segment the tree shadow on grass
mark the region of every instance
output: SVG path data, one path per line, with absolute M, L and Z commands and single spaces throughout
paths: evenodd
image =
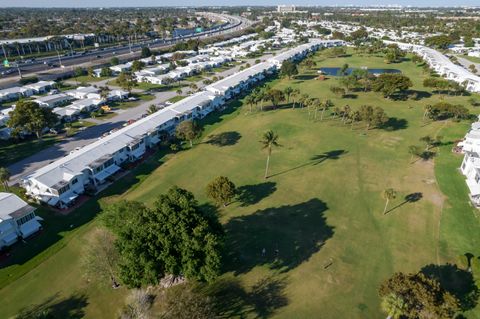
M 241 134 L 235 131 L 227 131 L 229 132 L 224 132 L 217 134 L 215 134 L 208 136 L 208 140 L 206 143 L 216 146 L 222 147 L 225 146 L 229 146 L 234 145 L 238 142 L 241 137 Z
M 237 278 L 230 278 L 222 279 L 211 285 L 208 289 L 207 294 L 215 300 L 215 311 L 219 318 L 229 318 L 236 317 L 243 318 L 247 317 L 260 318 L 267 318 L 274 314 L 278 309 L 288 305 L 288 300 L 284 292 L 286 285 L 285 279 L 273 277 L 265 277 L 256 282 L 249 290 L 245 289 Z
M 407 93 L 413 100 L 418 101 L 422 99 L 429 98 L 433 95 L 431 93 L 426 91 L 412 90 L 408 90 Z
M 405 119 L 399 119 L 395 117 L 390 117 L 386 123 L 380 127 L 384 130 L 389 131 L 394 131 L 402 129 L 406 129 L 408 126 L 408 121 Z
M 294 77 L 295 80 L 302 81 L 315 79 L 318 75 L 312 74 L 305 74 L 301 75 L 298 75 Z
M 348 151 L 342 150 L 331 150 L 333 151 L 329 151 L 322 154 L 312 156 L 308 162 L 302 164 L 292 168 L 273 174 L 268 176 L 267 178 L 269 178 L 280 175 L 285 174 L 298 169 L 308 166 L 312 165 L 313 166 L 320 164 L 325 161 L 328 160 L 336 160 L 340 159 L 342 155 L 344 155 L 349 152 Z
M 408 203 L 413 203 L 418 201 L 422 199 L 423 198 L 423 194 L 420 192 L 416 192 L 408 194 L 404 197 L 404 201 L 385 212 L 385 214 L 387 214 L 404 205 Z
M 276 183 L 272 182 L 265 182 L 260 184 L 250 185 L 244 185 L 237 188 L 237 199 L 243 207 L 255 204 L 259 202 L 263 199 L 267 197 L 276 191 Z
M 71 319 L 82 318 L 86 315 L 84 309 L 88 304 L 87 297 L 82 294 L 75 294 L 67 298 L 59 299 L 59 293 L 58 293 L 48 298 L 43 302 L 36 305 L 32 305 L 21 310 L 15 318 L 20 319 L 47 318 L 67 318 Z
M 269 268 L 284 272 L 294 268 L 306 261 L 324 245 L 325 241 L 333 236 L 333 227 L 328 225 L 324 213 L 328 209 L 326 203 L 318 199 L 312 199 L 306 202 L 294 205 L 289 205 L 257 211 L 250 215 L 232 218 L 225 226 L 226 234 L 226 246 L 225 271 L 233 271 L 237 274 L 248 272 L 256 266 L 267 265 Z
M 421 272 L 432 279 L 436 279 L 444 289 L 452 294 L 459 300 L 462 311 L 466 311 L 475 308 L 478 302 L 479 294 L 479 290 L 475 283 L 472 273 L 465 270 L 459 269 L 456 265 L 452 264 L 438 265 L 430 264 L 422 268 Z

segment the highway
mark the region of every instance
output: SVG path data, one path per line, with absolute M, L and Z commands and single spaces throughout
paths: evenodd
M 244 18 L 235 16 L 215 14 L 228 22 L 217 28 L 203 32 L 174 38 L 161 38 L 140 42 L 130 45 L 124 45 L 92 50 L 84 54 L 79 54 L 67 56 L 52 56 L 43 58 L 39 58 L 32 62 L 20 64 L 19 67 L 22 76 L 35 75 L 44 80 L 51 80 L 56 78 L 65 73 L 72 72 L 75 67 L 79 66 L 86 67 L 98 65 L 104 65 L 108 63 L 112 57 L 117 57 L 122 60 L 130 60 L 139 57 L 142 48 L 146 46 L 152 49 L 172 46 L 176 43 L 193 39 L 201 39 L 218 36 L 241 31 L 250 26 L 252 22 Z M 0 66 L 0 73 L 8 69 L 15 71 L 0 78 L 0 86 L 5 87 L 12 86 L 19 78 L 19 74 L 16 67 L 5 68 L 6 67 Z

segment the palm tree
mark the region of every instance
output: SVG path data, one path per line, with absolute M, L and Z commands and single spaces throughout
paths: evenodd
M 424 108 L 424 112 L 422 120 L 425 121 L 425 120 L 427 116 L 431 111 L 432 110 L 432 106 L 430 105 L 426 105 Z
M 403 299 L 402 299 L 398 296 L 392 293 L 382 298 L 381 307 L 388 315 L 388 319 L 398 319 L 402 316 L 405 315 L 406 309 L 407 311 L 406 304 Z
M 384 190 L 383 195 L 383 196 L 386 201 L 386 202 L 383 213 L 385 216 L 387 209 L 388 205 L 390 200 L 392 200 L 396 198 L 396 191 L 392 188 L 388 188 Z
M 345 105 L 342 109 L 343 114 L 342 117 L 342 121 L 345 125 L 346 121 L 346 120 L 351 111 L 351 107 L 349 105 Z
M 254 95 L 252 94 L 248 95 L 245 99 L 245 103 L 250 106 L 250 114 L 252 111 L 252 107 L 256 100 Z
M 355 111 L 351 111 L 349 112 L 349 116 L 351 120 L 351 130 L 353 130 L 353 126 L 356 121 L 360 120 L 361 116 L 360 112 L 357 110 Z
M 271 130 L 269 130 L 263 134 L 262 140 L 260 142 L 262 145 L 262 149 L 267 149 L 268 154 L 267 157 L 266 165 L 265 174 L 264 178 L 267 179 L 268 175 L 269 163 L 272 150 L 273 147 L 277 147 L 281 145 L 278 144 L 278 135 Z
M 300 104 L 301 102 L 302 108 L 305 107 L 305 104 L 309 98 L 309 95 L 307 94 L 303 94 L 300 98 L 300 102 L 299 100 Z
M 294 89 L 290 95 L 291 95 L 293 101 L 292 108 L 295 108 L 296 100 L 299 96 L 300 95 L 300 91 L 298 89 Z
M 291 94 L 292 96 L 293 90 L 291 87 L 287 87 L 284 89 L 284 93 L 287 99 L 287 103 L 289 103 L 290 98 Z
M 192 83 L 188 86 L 194 91 L 198 90 L 198 86 L 194 83 Z
M 100 96 L 102 100 L 106 100 L 108 98 L 110 90 L 108 86 L 102 86 L 104 87 L 100 87 Z
M 255 96 L 256 98 L 256 103 L 260 103 L 260 110 L 263 111 L 263 102 L 265 101 L 266 95 L 266 91 L 262 88 L 258 90 Z
M 147 113 L 150 115 L 153 114 L 158 110 L 156 105 L 152 104 L 148 107 Z
M 0 167 L 0 183 L 2 183 L 4 187 L 5 191 L 9 190 L 8 183 L 10 179 L 11 175 L 10 171 L 6 168 L 4 167 Z
M 408 147 L 408 151 L 410 155 L 411 154 L 410 162 L 412 163 L 414 156 L 418 156 L 421 152 L 419 147 L 415 145 L 411 145 Z
M 328 99 L 324 101 L 321 105 L 322 107 L 321 120 L 323 120 L 325 110 L 333 106 L 334 105 L 332 101 Z

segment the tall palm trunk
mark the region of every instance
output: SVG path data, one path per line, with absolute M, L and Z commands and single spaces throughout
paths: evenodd
M 385 216 L 389 202 L 389 199 L 387 199 L 386 202 L 383 213 Z
M 267 179 L 268 178 L 268 174 L 269 164 L 271 153 L 271 147 L 269 147 L 267 159 L 266 164 L 264 179 Z

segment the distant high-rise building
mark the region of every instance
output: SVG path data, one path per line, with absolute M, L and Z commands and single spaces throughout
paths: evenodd
M 296 7 L 293 5 L 278 5 L 277 8 L 277 12 L 282 13 L 287 13 L 294 12 L 296 11 Z

